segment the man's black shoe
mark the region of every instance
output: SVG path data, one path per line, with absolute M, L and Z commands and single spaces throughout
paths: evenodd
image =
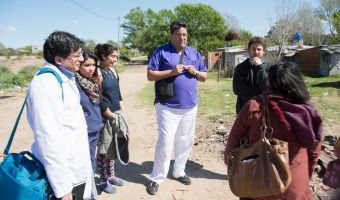
M 151 181 L 147 187 L 147 189 L 146 189 L 148 193 L 148 194 L 153 195 L 155 195 L 157 193 L 159 185 L 158 183 Z
M 178 177 L 177 180 L 180 182 L 185 185 L 190 185 L 191 183 L 191 181 L 189 177 L 185 175 L 185 176 Z

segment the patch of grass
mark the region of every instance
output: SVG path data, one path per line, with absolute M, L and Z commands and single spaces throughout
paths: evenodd
M 34 66 L 29 66 L 22 69 L 16 74 L 12 73 L 8 68 L 4 67 L 0 67 L 0 88 L 3 89 L 9 88 L 15 86 L 19 86 L 24 87 L 28 86 L 33 77 L 39 68 L 40 67 Z
M 306 76 L 304 77 L 305 81 L 310 93 L 311 101 L 315 106 L 318 110 L 325 124 L 337 123 L 340 119 L 340 75 L 332 75 L 327 77 L 310 77 Z
M 231 116 L 235 115 L 235 107 L 236 97 L 233 93 L 232 86 L 232 80 L 228 79 L 221 79 L 218 83 L 214 77 L 208 77 L 208 80 L 205 82 L 198 82 L 198 97 L 200 100 L 198 112 L 198 115 L 205 117 L 211 120 L 216 120 L 225 116 L 226 115 L 231 115 Z
M 36 73 L 40 68 L 42 66 L 28 66 L 23 68 L 16 74 L 12 73 L 8 68 L 0 66 L 0 89 L 6 89 L 15 86 L 27 87 Z M 118 73 L 122 73 L 127 69 L 123 66 L 118 66 L 116 69 Z
M 198 111 L 199 116 L 212 120 L 216 120 L 223 117 L 228 116 L 235 117 L 236 94 L 235 96 L 232 89 L 232 80 L 228 78 L 220 78 L 220 81 L 217 81 L 217 73 L 211 70 L 208 74 L 208 78 L 206 82 L 198 82 L 198 96 L 200 100 Z M 323 77 L 311 77 L 305 76 L 304 78 L 311 95 L 311 101 L 319 111 L 325 123 L 332 123 L 340 121 L 340 111 L 339 107 L 340 101 L 340 75 L 333 75 L 335 76 Z M 154 82 L 149 82 L 143 90 L 139 92 L 138 97 L 141 99 L 142 105 L 149 107 L 153 107 L 154 95 L 153 86 Z
M 21 86 L 28 86 L 32 79 L 36 73 L 40 68 L 41 67 L 35 66 L 30 66 L 26 67 L 20 70 L 16 75 L 16 77 L 17 77 L 19 81 L 20 79 L 22 83 Z
M 211 120 L 216 120 L 227 115 L 235 116 L 235 107 L 236 97 L 233 93 L 232 88 L 232 80 L 228 79 L 221 79 L 217 83 L 217 74 L 214 72 L 210 72 L 207 81 L 198 83 L 198 97 L 200 101 L 198 109 L 198 115 L 205 117 Z M 149 81 L 143 90 L 138 93 L 138 97 L 141 101 L 141 105 L 152 108 L 155 96 L 154 95 L 154 81 Z
M 154 91 L 154 83 L 153 81 L 149 81 L 146 85 L 142 90 L 138 92 L 138 99 L 140 99 L 140 106 L 142 106 L 148 108 L 152 108 L 153 106 L 155 96 Z
M 8 68 L 1 66 L 0 67 L 0 88 L 7 88 L 13 86 L 15 82 L 15 76 Z

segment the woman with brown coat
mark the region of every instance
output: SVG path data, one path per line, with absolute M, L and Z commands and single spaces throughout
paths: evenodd
M 297 67 L 291 62 L 279 62 L 269 68 L 268 81 L 269 91 L 264 93 L 272 126 L 274 130 L 273 137 L 288 142 L 289 154 L 289 163 L 291 172 L 292 180 L 289 186 L 285 192 L 279 195 L 262 197 L 240 198 L 243 199 L 292 199 L 297 200 L 308 199 L 312 199 L 312 195 L 309 187 L 309 183 L 320 153 L 322 136 L 322 121 L 320 116 L 315 107 L 309 101 L 310 97 L 307 88 Z M 225 162 L 227 165 L 227 155 L 233 149 L 239 146 L 240 140 L 248 134 L 247 138 L 250 145 L 254 143 L 260 138 L 260 131 L 262 112 L 261 98 L 257 96 L 249 101 L 243 108 L 238 115 L 229 135 L 225 151 Z

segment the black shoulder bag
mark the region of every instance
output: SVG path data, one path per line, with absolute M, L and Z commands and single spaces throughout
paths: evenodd
M 169 77 L 156 81 L 155 84 L 155 93 L 158 100 L 162 102 L 166 101 L 170 99 L 174 96 L 174 92 L 173 83 L 177 75 Z M 179 64 L 181 64 L 183 60 L 185 48 L 184 48 L 181 54 Z

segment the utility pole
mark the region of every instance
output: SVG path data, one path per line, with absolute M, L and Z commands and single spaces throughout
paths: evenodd
M 120 58 L 119 53 L 120 55 L 119 48 L 120 50 L 119 45 L 120 45 L 119 40 L 119 34 L 120 30 L 119 32 L 120 20 L 120 16 L 118 16 L 118 28 L 117 26 L 118 30 L 117 34 L 118 32 L 117 36 L 118 34 L 117 42 L 118 48 L 117 46 L 118 50 L 118 54 L 117 61 L 119 64 L 119 56 Z

